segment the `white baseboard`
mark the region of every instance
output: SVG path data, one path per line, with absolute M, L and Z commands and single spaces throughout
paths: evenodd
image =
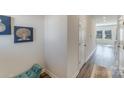
M 57 76 L 48 70 L 46 68 L 45 71 L 51 78 L 57 78 Z
M 92 57 L 92 56 L 96 50 L 96 48 L 95 48 L 86 59 L 85 63 L 86 62 Z
M 124 67 L 122 68 L 123 67 L 119 68 L 120 75 L 121 75 L 123 79 L 124 76 L 124 72 L 123 74 L 124 70 Z
M 79 69 L 78 69 L 72 78 L 76 78 L 78 75 L 80 71 Z
M 82 67 L 86 62 L 85 62 L 80 65 L 82 66 L 79 66 L 79 67 L 75 73 L 73 77 L 74 78 L 76 78 L 80 71 Z
M 57 76 L 48 70 L 46 69 L 43 70 L 51 77 L 54 78 L 59 78 Z M 80 71 L 80 70 L 84 64 L 81 64 L 83 65 L 79 68 L 78 69 L 72 77 L 72 78 L 76 78 Z M 85 62 L 86 63 L 92 56 L 96 50 L 96 47 L 87 58 Z
M 82 67 L 92 56 L 96 50 L 96 47 L 87 58 L 85 62 L 85 63 L 82 64 L 81 67 L 80 66 L 78 70 L 77 70 L 72 78 L 76 78 L 80 71 Z

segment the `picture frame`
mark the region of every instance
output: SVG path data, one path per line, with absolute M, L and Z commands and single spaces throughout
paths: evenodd
M 0 35 L 7 35 L 11 34 L 11 17 L 7 16 L 0 15 Z
M 28 27 L 18 26 L 14 26 L 14 43 L 18 43 L 27 42 L 33 42 L 33 27 Z
M 96 32 L 96 38 L 98 39 L 102 39 L 103 37 L 103 30 L 99 30 L 97 31 Z
M 105 39 L 112 39 L 112 30 L 105 30 Z

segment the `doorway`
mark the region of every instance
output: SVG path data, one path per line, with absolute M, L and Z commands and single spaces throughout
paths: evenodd
M 114 59 L 115 53 L 114 55 L 115 51 L 115 44 L 116 40 L 117 24 L 117 20 L 118 16 L 114 15 L 99 15 L 94 16 L 94 17 L 96 21 L 96 42 L 97 44 L 96 57 L 100 56 L 99 57 L 99 58 L 96 63 L 105 67 L 111 68 L 111 66 L 112 68 L 115 62 L 114 60 L 116 59 Z
M 116 52 L 117 57 L 118 69 L 120 74 L 123 79 L 124 77 L 124 16 L 118 16 L 118 29 L 117 36 L 117 40 L 116 47 L 117 45 Z
M 90 77 L 90 76 L 93 76 L 93 77 L 113 77 L 116 78 L 116 77 L 120 77 L 120 75 L 117 68 L 118 68 L 118 65 L 117 64 L 118 62 L 117 62 L 117 56 L 118 55 L 117 52 L 118 50 L 117 50 L 117 31 L 118 30 L 117 27 L 118 27 L 118 16 L 117 15 L 94 15 L 92 18 L 93 19 L 95 20 L 95 23 L 96 25 L 95 25 L 96 31 L 95 31 L 95 37 L 93 37 L 92 29 L 90 29 L 91 30 L 91 32 L 88 32 L 89 30 L 88 28 L 90 28 L 90 25 L 91 23 L 89 22 L 89 24 L 87 25 L 87 23 L 86 23 L 89 18 L 86 18 L 87 20 L 85 20 L 85 18 L 84 17 L 82 17 L 79 19 L 79 26 L 80 26 L 80 29 L 79 29 L 79 59 L 81 59 L 79 60 L 79 64 L 81 64 L 81 65 L 78 65 L 81 66 L 82 64 L 85 64 L 86 63 L 87 64 L 83 66 L 79 74 L 78 77 L 87 77 L 87 76 Z M 86 53 L 87 53 L 87 49 L 90 49 L 90 48 L 87 48 L 88 46 L 92 46 L 93 44 L 89 43 L 91 40 L 93 40 L 93 38 L 94 38 L 94 42 L 96 42 L 96 50 L 91 57 L 91 55 L 89 60 L 86 60 L 87 59 Z M 80 20 L 83 20 L 86 21 L 86 22 L 84 22 L 82 21 L 80 22 Z M 94 64 L 94 66 L 90 64 Z M 89 72 L 91 75 L 89 75 Z M 92 73 L 95 73 L 92 75 Z M 89 37 L 89 39 L 87 39 Z M 88 43 L 90 44 L 88 45 Z M 94 68 L 96 69 L 94 70 Z M 86 75 L 86 73 L 88 74 Z M 85 59 L 85 62 L 84 59 Z M 93 49 L 92 50 L 93 51 Z
M 88 16 L 79 16 L 79 61 L 78 65 L 79 63 L 79 68 L 80 70 L 83 64 L 84 66 L 84 64 L 86 60 L 86 32 L 87 24 L 86 23 L 87 19 L 86 21 L 87 17 Z
M 112 77 L 120 77 L 120 74 L 118 69 L 119 65 L 117 59 L 118 61 L 118 56 L 117 43 L 118 27 L 118 16 L 116 15 L 103 15 L 99 16 L 95 16 L 96 22 L 96 39 L 97 47 L 95 55 L 95 64 L 97 64 L 111 70 L 112 74 Z

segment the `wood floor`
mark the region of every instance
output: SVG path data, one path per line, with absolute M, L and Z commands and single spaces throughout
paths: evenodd
M 85 64 L 84 65 L 81 69 L 79 74 L 78 74 L 77 78 L 91 78 L 93 73 L 93 69 L 96 68 L 95 66 L 96 64 L 97 66 L 97 69 L 95 69 L 94 76 L 94 78 L 106 78 L 110 77 L 115 78 L 119 78 L 121 77 L 118 70 L 117 69 L 113 69 L 114 63 L 115 65 L 115 60 L 114 51 L 113 47 L 109 45 L 97 45 L 97 47 L 96 51 L 89 61 Z
M 40 78 L 51 78 L 48 74 L 44 72 L 44 74 L 43 72 L 40 76 Z
M 106 45 L 97 45 L 97 47 L 96 51 L 93 55 L 88 61 L 88 62 L 84 64 L 79 73 L 77 77 L 78 78 L 121 78 L 121 76 L 119 72 L 116 67 L 114 67 L 115 62 L 114 49 L 112 46 Z M 50 78 L 50 76 L 48 74 L 44 73 L 41 76 L 41 78 Z
M 89 60 L 88 62 L 84 64 L 79 73 L 77 77 L 78 78 L 90 78 L 91 76 L 94 65 L 94 63 L 91 63 Z
M 91 76 L 91 78 L 112 78 L 112 71 L 111 70 L 101 66 L 94 64 L 93 70 Z

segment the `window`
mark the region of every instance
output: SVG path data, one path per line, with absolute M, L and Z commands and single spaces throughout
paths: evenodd
M 106 30 L 105 33 L 105 39 L 112 39 L 112 34 L 111 30 Z
M 103 37 L 103 31 L 101 30 L 99 31 L 97 31 L 97 36 L 95 36 L 99 39 L 102 39 Z

